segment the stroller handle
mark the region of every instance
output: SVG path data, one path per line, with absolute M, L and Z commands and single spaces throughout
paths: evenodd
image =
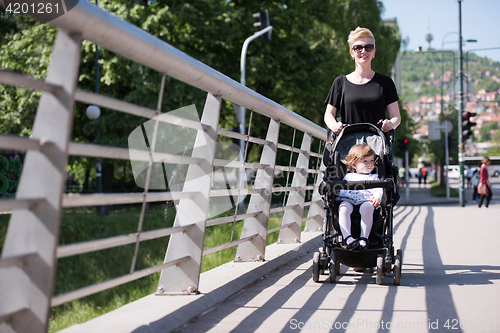
M 362 190 L 374 188 L 387 188 L 391 189 L 395 188 L 395 183 L 393 178 L 388 178 L 384 180 L 362 181 L 350 181 L 340 180 L 338 181 L 326 180 L 321 183 L 319 187 L 319 191 L 320 195 L 324 195 L 333 191 L 342 190 Z

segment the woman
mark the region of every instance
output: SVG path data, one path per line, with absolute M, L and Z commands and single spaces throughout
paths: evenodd
M 481 186 L 481 184 L 486 184 L 488 193 L 486 195 L 482 194 L 480 196 L 478 207 L 481 207 L 484 199 L 486 198 L 485 207 L 487 207 L 488 208 L 490 201 L 492 197 L 491 184 L 489 180 L 489 176 L 487 168 L 487 166 L 491 164 L 490 158 L 486 157 L 485 156 L 482 160 L 482 164 L 480 168 L 480 179 L 479 186 Z
M 369 29 L 359 27 L 350 33 L 348 40 L 351 56 L 355 65 L 355 70 L 347 75 L 340 75 L 335 79 L 325 102 L 327 106 L 324 117 L 325 124 L 337 135 L 341 132 L 343 124 L 366 123 L 371 123 L 375 125 L 382 120 L 382 131 L 389 131 L 394 129 L 400 124 L 401 120 L 398 104 L 398 96 L 394 83 L 390 77 L 374 72 L 371 68 L 371 63 L 376 53 L 374 36 Z M 341 120 L 337 122 L 336 117 L 339 108 L 341 112 Z M 386 116 L 386 109 L 388 114 L 388 120 Z

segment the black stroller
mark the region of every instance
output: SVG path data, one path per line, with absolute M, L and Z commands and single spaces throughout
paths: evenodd
M 329 137 L 323 160 L 326 168 L 323 181 L 320 186 L 319 191 L 323 199 L 326 214 L 323 229 L 323 247 L 313 254 L 313 281 L 318 283 L 320 275 L 328 271 L 330 282 L 335 283 L 336 277 L 340 272 L 340 264 L 356 268 L 369 269 L 373 274 L 373 267 L 377 267 L 376 276 L 376 283 L 380 285 L 386 273 L 393 273 L 395 285 L 399 285 L 400 281 L 402 264 L 402 250 L 398 249 L 395 255 L 393 244 L 393 208 L 399 199 L 397 191 L 397 168 L 392 163 L 394 136 L 394 130 L 388 133 L 382 132 L 379 127 L 367 123 L 347 125 L 339 135 L 333 138 Z M 340 231 L 338 215 L 340 201 L 336 200 L 336 191 L 342 189 L 366 189 L 380 187 L 384 188 L 384 194 L 380 205 L 375 209 L 372 229 L 368 239 L 368 245 L 366 251 L 353 251 L 346 248 L 344 240 Z M 341 161 L 347 154 L 352 146 L 361 143 L 367 143 L 375 152 L 377 156 L 374 172 L 378 173 L 380 181 L 352 181 L 348 182 L 342 180 L 346 173 L 346 167 Z M 351 233 L 354 238 L 358 238 L 360 234 L 360 224 L 359 205 L 356 205 L 351 216 Z

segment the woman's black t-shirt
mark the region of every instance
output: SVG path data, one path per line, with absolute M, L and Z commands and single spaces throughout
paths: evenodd
M 324 103 L 326 105 L 330 104 L 338 110 L 341 110 L 341 120 L 344 124 L 369 123 L 376 125 L 379 120 L 386 119 L 386 109 L 387 105 L 399 100 L 396 88 L 392 79 L 379 73 L 375 73 L 374 77 L 368 82 L 364 84 L 355 84 L 346 79 L 345 75 L 340 75 L 335 79 Z M 345 90 L 343 104 L 343 108 L 340 107 L 342 85 L 345 80 Z

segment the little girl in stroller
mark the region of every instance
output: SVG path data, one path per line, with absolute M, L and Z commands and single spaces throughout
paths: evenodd
M 355 268 L 369 268 L 372 273 L 376 267 L 376 283 L 380 285 L 386 273 L 394 273 L 394 284 L 399 285 L 402 263 L 402 249 L 395 250 L 393 240 L 393 210 L 399 198 L 397 190 L 397 168 L 393 163 L 393 146 L 395 134 L 393 129 L 388 133 L 381 132 L 381 128 L 369 123 L 346 125 L 338 135 L 330 137 L 329 133 L 323 161 L 326 168 L 323 179 L 319 187 L 319 192 L 323 200 L 325 211 L 325 218 L 323 228 L 323 244 L 313 256 L 313 281 L 318 282 L 321 275 L 328 271 L 330 282 L 335 282 L 340 272 L 340 264 Z
M 374 209 L 379 206 L 383 195 L 383 188 L 373 188 L 371 189 L 339 190 L 336 200 L 343 202 L 339 205 L 339 224 L 347 249 L 354 250 L 358 249 L 362 251 L 367 250 L 368 237 L 372 228 Z M 375 167 L 375 159 L 376 155 L 373 149 L 365 143 L 353 145 L 346 158 L 342 161 L 346 166 L 349 172 L 346 175 L 343 180 L 348 181 L 379 180 L 378 174 L 371 174 Z M 359 240 L 353 238 L 351 234 L 351 215 L 354 209 L 353 205 L 360 205 L 359 210 L 361 217 L 360 226 L 361 230 Z

